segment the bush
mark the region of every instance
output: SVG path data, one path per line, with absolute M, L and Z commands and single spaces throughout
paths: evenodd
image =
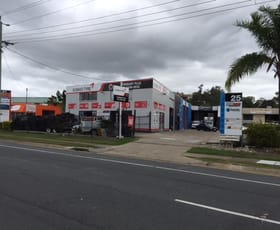
M 2 122 L 0 128 L 1 126 L 2 131 L 3 130 L 11 131 L 12 129 L 12 122 L 10 121 L 5 121 L 7 122 Z
M 280 129 L 279 125 L 256 123 L 258 124 L 251 124 L 246 131 L 247 135 L 247 139 L 248 145 L 255 146 L 259 148 L 268 147 L 280 147 Z

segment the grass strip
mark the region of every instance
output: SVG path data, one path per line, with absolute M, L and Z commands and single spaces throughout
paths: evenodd
M 119 139 L 112 137 L 86 136 L 80 136 L 64 134 L 57 134 L 41 133 L 19 132 L 0 131 L 0 140 L 10 140 L 22 142 L 30 142 L 48 144 L 67 146 L 86 147 L 98 147 L 98 145 L 121 145 L 135 140 L 136 138 L 131 137 L 127 137 L 122 139 Z
M 241 166 L 246 166 L 260 168 L 258 167 L 265 168 L 276 169 L 280 169 L 280 167 L 278 166 L 273 165 L 259 164 L 251 162 L 241 161 L 233 161 L 222 159 L 213 158 L 201 157 L 196 157 L 188 156 L 189 158 L 201 160 L 206 162 L 210 164 L 212 163 L 229 164 Z
M 222 149 L 218 149 L 202 147 L 193 147 L 189 150 L 188 151 L 189 153 L 200 154 L 216 156 L 231 157 L 235 158 L 239 158 L 256 159 L 256 160 L 260 159 L 265 160 L 269 160 L 280 161 L 280 154 L 266 153 L 252 152 L 242 151 L 238 151 Z

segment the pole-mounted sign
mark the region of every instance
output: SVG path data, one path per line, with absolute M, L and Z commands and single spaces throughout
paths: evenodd
M 220 130 L 222 134 L 226 135 L 241 136 L 242 134 L 242 93 L 228 93 L 224 94 L 224 92 L 221 96 L 221 121 Z
M 124 87 L 115 85 L 113 85 L 113 91 L 112 96 L 113 94 L 113 99 L 114 101 L 123 102 L 128 102 L 129 100 L 129 89 L 128 87 Z
M 113 85 L 113 90 L 112 94 L 113 98 L 114 101 L 118 101 L 119 103 L 119 134 L 118 138 L 120 139 L 123 138 L 122 133 L 122 102 L 128 102 L 129 100 L 129 88 L 127 87 L 122 87 L 122 83 L 121 82 L 121 86 L 115 85 Z

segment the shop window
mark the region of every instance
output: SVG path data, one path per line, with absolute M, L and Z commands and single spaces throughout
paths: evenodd
M 79 96 L 80 101 L 93 101 L 97 100 L 97 92 L 86 92 L 84 93 L 80 93 Z

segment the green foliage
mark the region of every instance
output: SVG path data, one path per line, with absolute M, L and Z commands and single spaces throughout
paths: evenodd
M 278 107 L 278 93 L 276 93 L 276 96 L 275 96 L 271 99 L 260 98 L 257 100 L 256 101 L 254 97 L 243 97 L 242 101 L 243 103 L 243 107 L 246 108 L 265 108 L 269 107 L 276 108 Z
M 2 122 L 0 126 L 2 130 L 11 131 L 12 129 L 12 122 L 10 121 L 5 121 L 7 122 Z
M 247 135 L 247 140 L 249 145 L 259 147 L 257 148 L 270 147 L 280 147 L 280 129 L 279 125 L 267 124 L 255 123 L 250 125 L 246 131 Z
M 63 113 L 65 111 L 66 95 L 66 90 L 64 90 L 61 92 L 58 90 L 57 89 L 56 96 L 52 95 L 50 98 L 49 97 L 47 103 L 50 105 L 60 105 L 62 109 Z
M 255 106 L 255 98 L 253 97 L 247 96 L 249 97 L 243 97 L 242 100 L 244 109 L 245 108 L 254 108 Z
M 189 101 L 192 105 L 207 106 L 215 106 L 220 105 L 220 95 L 223 91 L 220 86 L 215 86 L 210 89 L 208 89 L 203 92 L 202 93 L 202 89 L 203 85 L 200 85 L 198 91 L 193 93 L 192 96 L 192 97 Z

